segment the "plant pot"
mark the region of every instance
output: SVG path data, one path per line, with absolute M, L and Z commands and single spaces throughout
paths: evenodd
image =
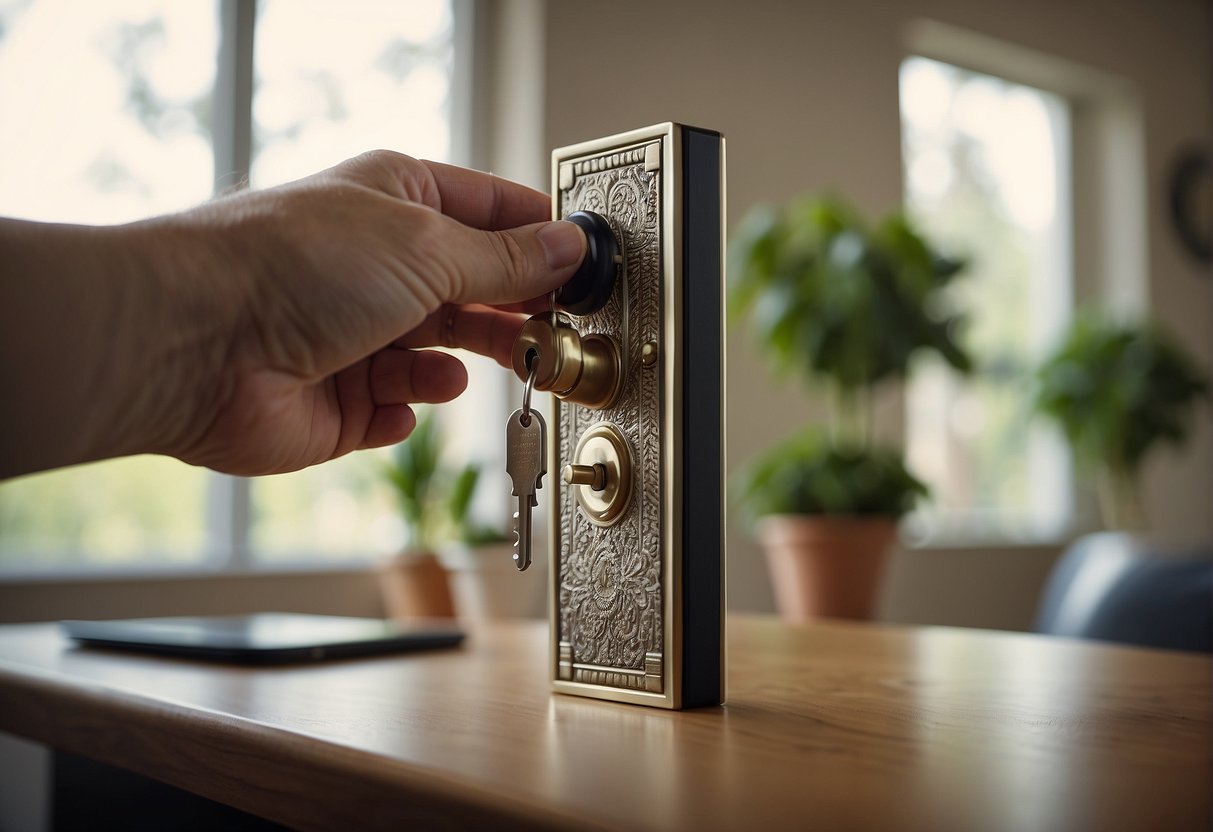
M 397 619 L 432 618 L 453 618 L 455 614 L 447 573 L 433 553 L 423 552 L 406 552 L 398 555 L 378 567 L 377 572 L 386 617 Z
M 512 543 L 507 542 L 480 546 L 452 545 L 441 550 L 440 559 L 450 576 L 456 609 L 461 620 L 473 625 L 484 621 L 524 618 L 543 618 L 546 614 L 546 571 L 542 562 L 536 562 L 523 574 L 514 565 Z
M 868 620 L 873 617 L 889 552 L 897 536 L 898 523 L 895 519 L 883 517 L 872 518 L 798 515 L 772 515 L 759 519 L 758 532 L 765 551 L 779 614 L 784 621 L 801 622 L 820 617 L 831 617 Z

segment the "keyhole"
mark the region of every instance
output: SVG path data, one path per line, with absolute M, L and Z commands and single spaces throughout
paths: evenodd
M 528 374 L 531 370 L 534 360 L 538 358 L 538 351 L 532 347 L 527 350 L 524 357 L 524 364 Z

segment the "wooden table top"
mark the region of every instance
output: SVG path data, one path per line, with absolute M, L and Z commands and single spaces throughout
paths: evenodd
M 540 623 L 510 623 L 476 633 L 458 650 L 267 669 L 247 669 L 75 648 L 47 624 L 0 627 L 0 729 L 139 772 L 291 826 L 314 829 L 491 828 L 562 828 L 650 830 L 842 829 L 855 830 L 1208 830 L 1210 826 L 1210 699 L 1213 662 L 1198 655 L 1096 645 L 1027 635 L 941 628 L 915 629 L 836 623 L 789 627 L 767 618 L 731 616 L 728 629 L 729 702 L 723 707 L 679 713 L 551 694 L 545 681 L 546 631 Z

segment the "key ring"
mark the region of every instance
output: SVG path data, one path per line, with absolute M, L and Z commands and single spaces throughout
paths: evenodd
M 531 398 L 537 373 L 537 368 L 535 360 L 533 358 L 530 363 L 527 380 L 524 386 L 521 413 L 519 420 L 524 427 L 529 426 L 531 421 Z

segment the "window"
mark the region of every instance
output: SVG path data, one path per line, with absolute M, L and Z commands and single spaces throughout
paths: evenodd
M 323 2 L 319 0 L 260 0 L 231 0 L 183 3 L 172 0 L 110 0 L 98 4 L 65 0 L 0 0 L 0 110 L 6 117 L 0 137 L 0 215 L 42 220 L 115 223 L 188 207 L 245 178 L 258 188 L 296 179 L 373 147 L 394 147 L 428 159 L 449 159 L 455 13 L 450 0 Z M 0 482 L 0 571 L 127 566 L 230 566 L 372 556 L 400 546 L 402 533 L 391 494 L 377 470 L 379 452 L 362 452 L 309 471 L 250 481 L 224 477 L 165 458 L 136 456 Z M 217 87 L 238 70 L 235 42 L 253 43 L 253 78 L 220 94 Z M 231 144 L 250 147 L 243 170 L 241 163 Z M 211 124 L 235 125 L 228 135 Z
M 1072 294 L 1069 109 L 1064 100 L 1048 92 L 921 57 L 911 57 L 902 64 L 900 82 L 907 209 L 931 240 L 970 259 L 968 275 L 957 284 L 952 299 L 968 316 L 967 342 L 978 369 L 964 379 L 935 360 L 923 359 L 907 389 L 908 464 L 932 488 L 933 500 L 913 518 L 921 535 L 933 540 L 1038 540 L 1058 536 L 1069 518 L 1072 500 L 1069 458 L 1060 440 L 1030 418 L 1032 371 L 1068 320 Z
M 267 187 L 296 179 L 373 147 L 407 148 L 409 154 L 432 159 L 449 158 L 448 98 L 451 72 L 451 12 L 446 2 L 400 4 L 389 2 L 337 3 L 326 0 L 266 0 L 259 6 L 254 58 L 257 86 L 253 106 L 253 152 L 250 182 L 253 187 Z M 277 562 L 388 552 L 401 545 L 403 535 L 392 496 L 375 467 L 384 450 L 356 453 L 320 467 L 251 481 L 251 509 L 248 548 L 257 558 Z

